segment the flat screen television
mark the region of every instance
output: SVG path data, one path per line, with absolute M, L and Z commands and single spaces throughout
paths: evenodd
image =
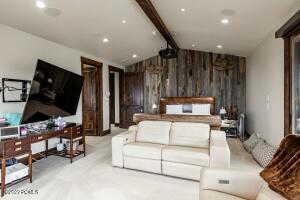
M 33 80 L 32 79 L 30 92 L 24 109 L 22 118 L 21 123 L 23 124 L 30 123 L 47 120 L 53 117 L 61 116 L 62 117 L 74 115 L 76 114 L 78 104 L 83 84 L 83 77 L 79 75 L 66 70 L 41 60 L 38 60 Z

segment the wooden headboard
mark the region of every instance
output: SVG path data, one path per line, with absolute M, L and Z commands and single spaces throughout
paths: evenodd
M 213 115 L 215 114 L 215 97 L 207 97 L 203 96 L 201 97 L 175 97 L 161 98 L 160 103 L 160 114 L 166 114 L 166 106 L 169 105 L 189 104 L 210 104 L 210 114 Z

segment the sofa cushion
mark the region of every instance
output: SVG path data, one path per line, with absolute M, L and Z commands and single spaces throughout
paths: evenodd
M 205 148 L 196 148 L 177 146 L 167 146 L 162 149 L 162 160 L 165 161 L 181 163 L 188 164 L 196 165 L 206 167 L 210 166 L 209 165 L 209 150 Z
M 198 199 L 203 200 L 246 200 L 229 194 L 224 193 L 211 190 L 201 190 L 200 193 L 200 198 Z
M 210 127 L 208 124 L 199 123 L 179 122 L 174 122 L 176 123 L 172 123 L 170 134 L 170 144 L 172 145 L 176 145 L 194 147 L 198 147 L 207 148 L 209 147 Z
M 134 157 L 148 159 L 161 160 L 162 145 L 158 144 L 146 143 L 141 143 L 137 142 L 135 143 L 131 143 L 124 146 L 123 151 L 124 156 Z
M 169 144 L 169 136 L 170 132 L 171 122 L 161 121 L 143 121 L 138 124 L 138 129 L 136 139 L 137 142 L 145 142 L 161 144 Z

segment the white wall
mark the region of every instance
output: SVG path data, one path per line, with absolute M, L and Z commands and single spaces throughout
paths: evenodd
M 74 49 L 69 48 L 32 35 L 0 24 L 0 78 L 9 78 L 26 79 L 31 80 L 36 66 L 37 59 L 41 59 L 76 73 L 81 74 L 81 64 L 80 57 L 82 56 L 99 61 L 103 63 L 103 93 L 109 92 L 108 65 L 111 65 L 122 68 L 121 66 L 103 59 L 92 56 Z M 25 103 L 2 103 L 1 99 L 0 106 L 0 112 L 18 112 L 22 113 Z M 103 115 L 104 123 L 104 130 L 109 129 L 109 102 L 103 94 L 104 101 Z M 77 111 L 77 115 L 68 118 L 69 121 L 81 122 L 81 98 Z
M 287 20 L 291 18 L 300 7 L 300 3 L 296 3 L 288 14 L 278 21 L 278 24 L 253 52 L 251 56 L 247 58 L 246 89 L 246 104 L 247 116 L 246 127 L 247 131 L 251 133 L 255 132 L 260 134 L 262 138 L 266 140 L 270 144 L 275 146 L 280 144 L 280 142 L 284 136 L 284 43 L 283 39 L 275 39 L 275 31 L 279 29 Z
M 247 118 L 246 125 L 247 130 L 251 133 L 255 132 L 260 134 L 270 145 L 278 145 L 284 136 L 283 127 L 283 123 L 284 115 L 283 117 L 284 107 L 283 108 L 284 86 L 284 48 L 282 39 L 275 39 L 273 32 L 254 52 L 247 60 L 246 101 Z

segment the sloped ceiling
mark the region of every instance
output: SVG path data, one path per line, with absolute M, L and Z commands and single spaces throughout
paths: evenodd
M 37 8 L 34 0 L 0 0 L 0 23 L 39 36 L 48 40 L 104 58 L 123 65 L 128 65 L 152 56 L 157 55 L 158 50 L 166 45 L 159 33 L 153 34 L 153 31 L 157 31 L 134 0 L 44 0 L 47 7 L 43 9 Z M 191 0 L 152 0 L 154 5 L 181 48 L 218 52 L 244 56 L 248 55 L 273 28 L 277 21 L 282 17 L 287 14 L 292 6 L 297 1 L 293 0 L 253 0 L 249 1 L 233 0 L 222 1 L 218 0 L 203 0 L 199 1 Z M 219 21 L 225 17 L 231 21 L 228 25 L 223 25 Z M 101 41 L 105 38 L 109 38 L 108 44 Z M 221 50 L 215 47 L 220 44 L 224 46 Z M 137 58 L 133 58 L 132 54 L 137 54 Z M 185 12 L 181 12 L 181 8 L 185 8 Z M 126 23 L 121 22 L 126 19 Z

